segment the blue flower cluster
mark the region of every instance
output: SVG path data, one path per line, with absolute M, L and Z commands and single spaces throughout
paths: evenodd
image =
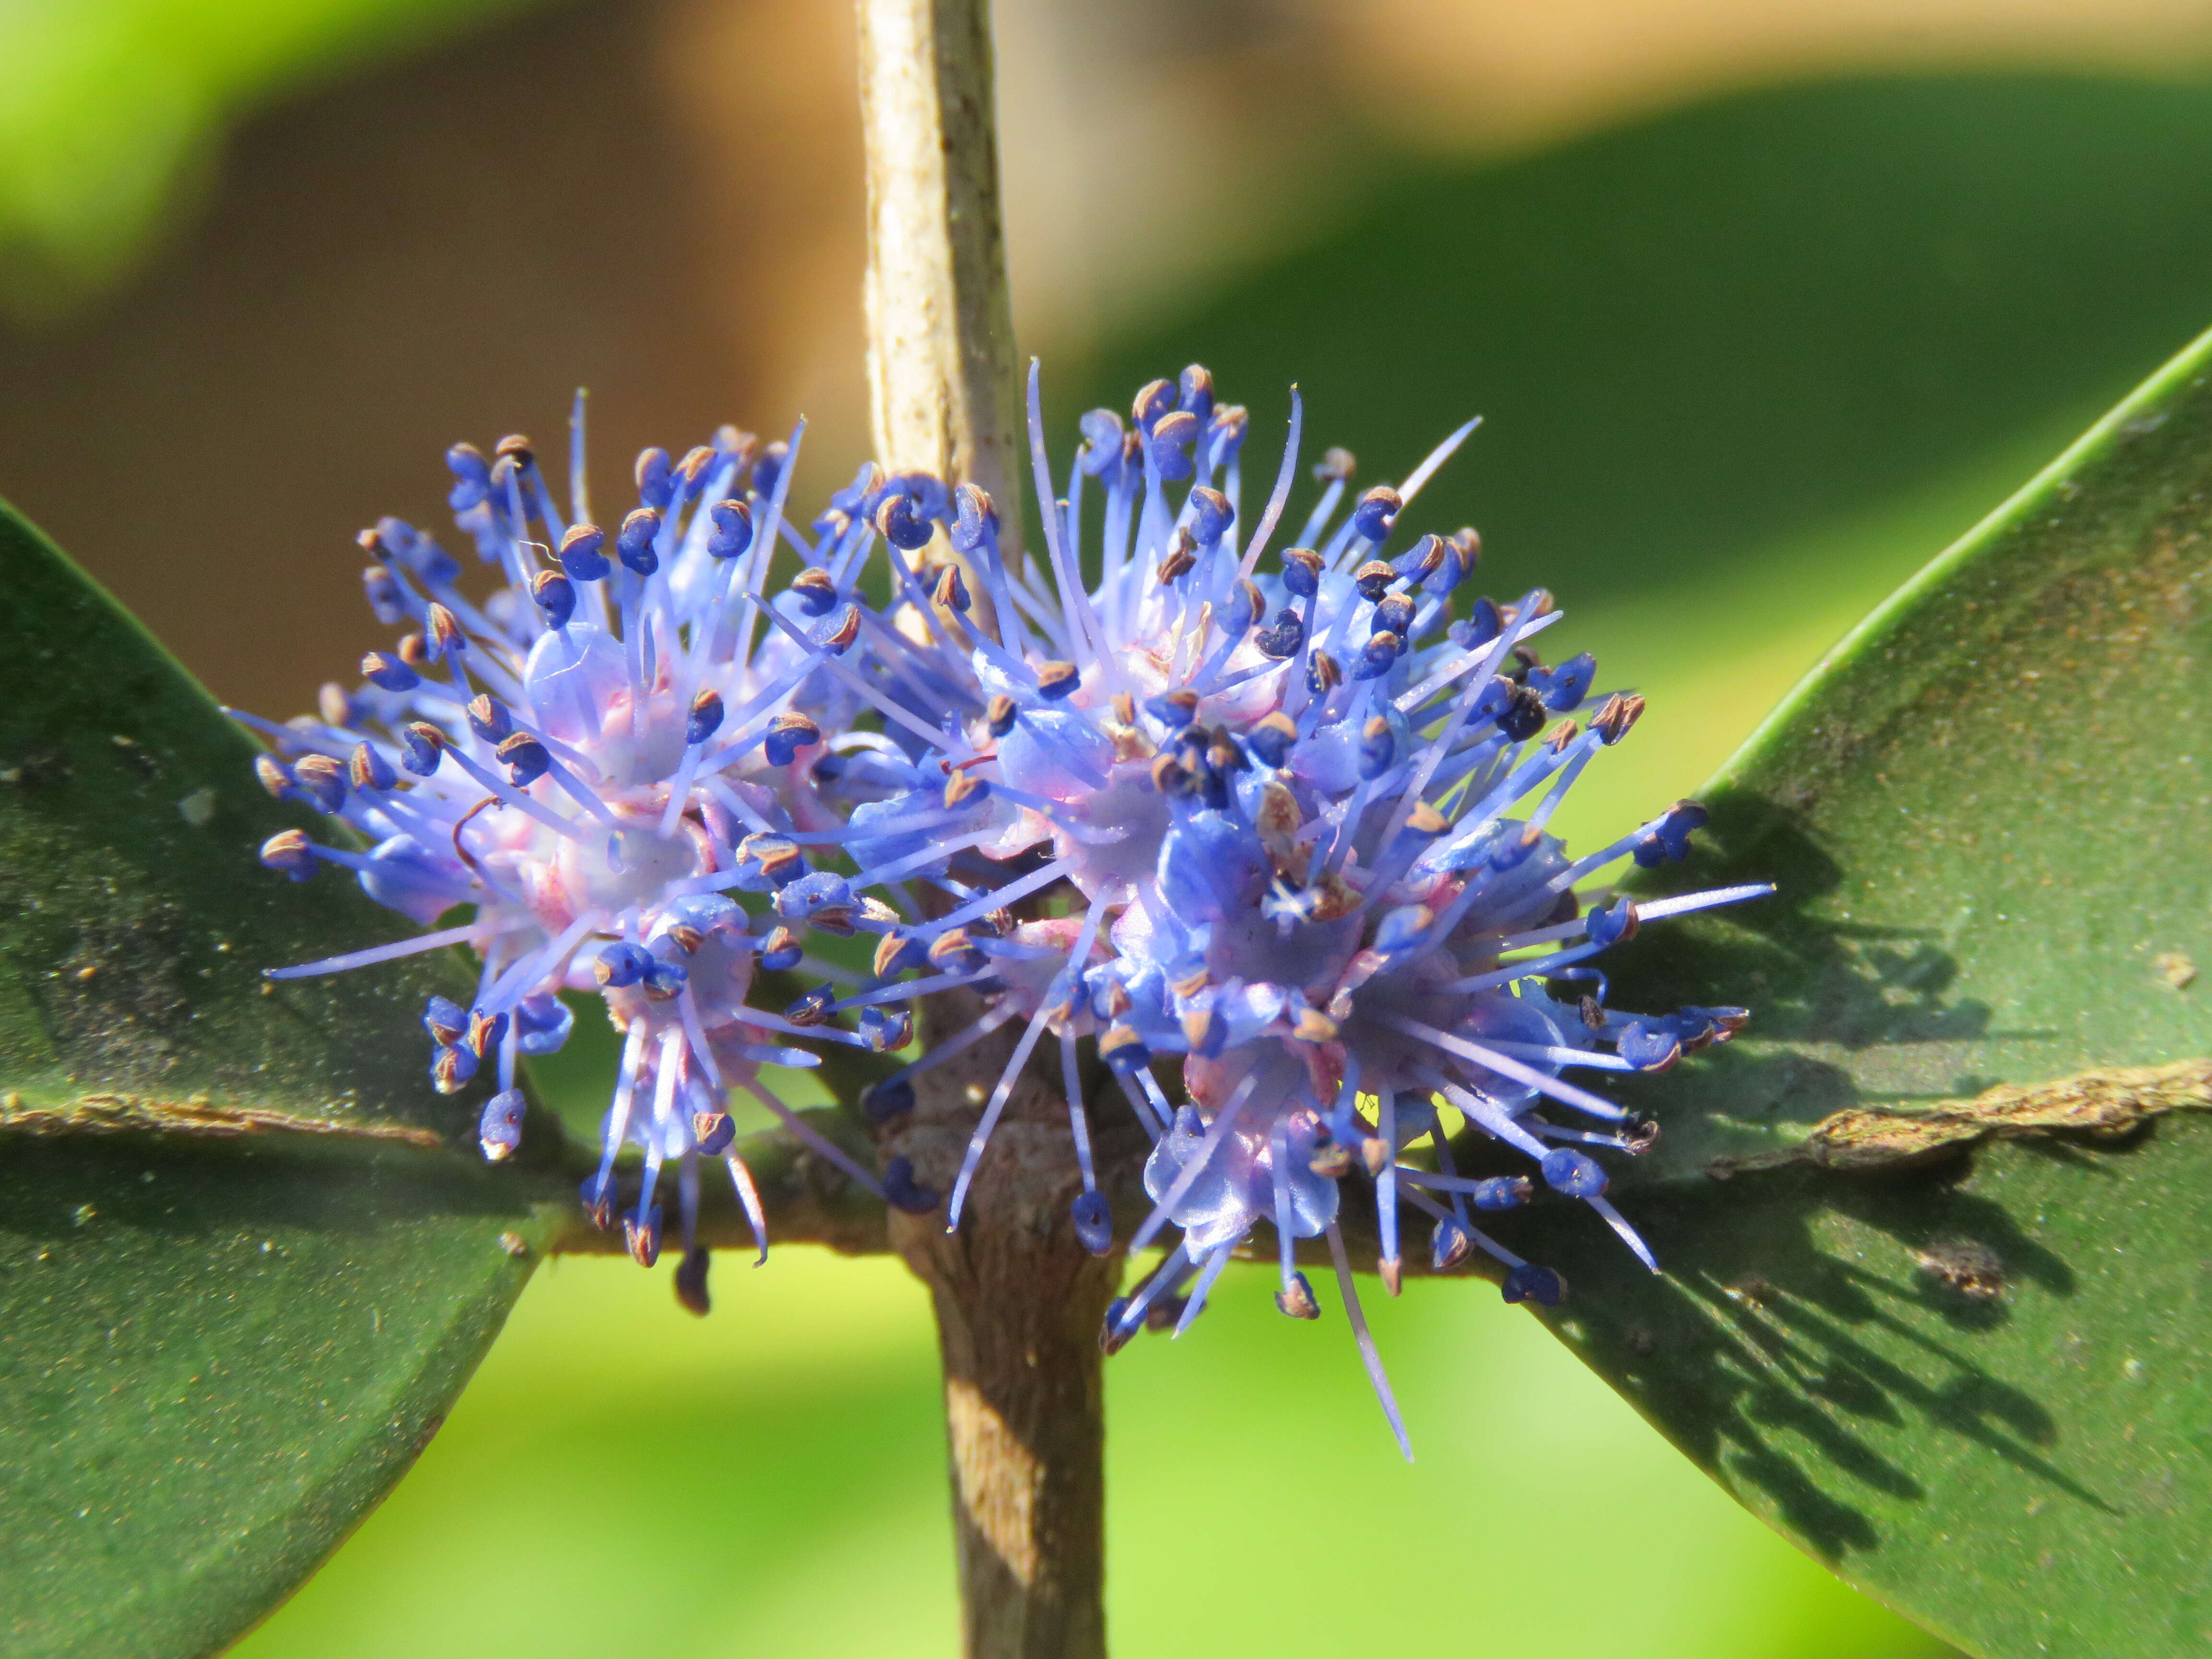
M 1246 513 L 1240 461 L 1249 422 L 1197 366 L 1138 393 L 1129 422 L 1097 410 L 1056 489 L 1031 372 L 1028 399 L 1041 547 L 1006 549 L 994 503 L 975 486 L 866 467 L 804 532 L 784 512 L 799 439 L 765 447 L 730 428 L 679 460 L 650 449 L 637 462 L 640 502 L 611 536 L 591 520 L 583 485 L 580 404 L 565 516 L 526 440 L 449 452 L 457 521 L 504 582 L 479 604 L 461 592 L 459 562 L 396 520 L 362 533 L 369 603 L 405 636 L 364 661 L 360 688 L 325 687 L 319 718 L 270 726 L 265 786 L 348 822 L 371 851 L 276 836 L 263 861 L 302 880 L 325 861 L 353 867 L 370 894 L 426 925 L 471 904 L 467 922 L 278 974 L 323 973 L 465 940 L 483 962 L 472 1006 L 434 1000 L 426 1017 L 441 1090 L 497 1066 L 481 1139 L 495 1159 L 519 1143 L 516 1056 L 559 1046 L 571 1018 L 557 992 L 599 990 L 625 1044 L 587 1209 L 612 1225 L 617 1152 L 641 1148 L 644 1186 L 622 1221 L 641 1261 L 659 1250 L 661 1168 L 675 1164 L 685 1248 L 678 1291 L 703 1306 L 705 1259 L 693 1236 L 701 1160 L 722 1158 L 758 1232 L 758 1200 L 731 1142 L 729 1091 L 744 1090 L 840 1167 L 905 1208 L 935 1207 L 902 1159 L 876 1177 L 815 1135 L 761 1080 L 763 1065 L 812 1063 L 791 1037 L 903 1049 L 915 998 L 957 986 L 983 994 L 988 1012 L 878 1085 L 866 1104 L 879 1122 L 912 1108 L 912 1079 L 1015 1021 L 1021 1036 L 980 1115 L 947 1206 L 952 1228 L 1017 1079 L 1048 1030 L 1058 1043 L 1081 1188 L 1070 1225 L 1097 1253 L 1115 1236 L 1093 1165 L 1078 1047 L 1089 1039 L 1153 1144 L 1135 1249 L 1177 1229 L 1165 1261 L 1109 1314 L 1109 1351 L 1149 1323 L 1187 1327 L 1232 1253 L 1264 1219 L 1279 1238 L 1282 1310 L 1318 1316 L 1295 1241 L 1327 1237 L 1349 1317 L 1401 1444 L 1405 1437 L 1359 1310 L 1337 1219 L 1341 1180 L 1373 1182 L 1386 1285 L 1396 1291 L 1406 1210 L 1424 1214 L 1440 1267 L 1483 1249 L 1502 1263 L 1506 1298 L 1555 1304 L 1565 1287 L 1474 1224 L 1545 1189 L 1588 1204 L 1649 1264 L 1590 1148 L 1639 1152 L 1656 1131 L 1564 1073 L 1659 1069 L 1741 1025 L 1742 1009 L 1614 1012 L 1591 959 L 1650 921 L 1763 894 L 1755 885 L 1643 903 L 1584 889 L 1613 865 L 1681 858 L 1703 813 L 1680 802 L 1612 844 L 1575 858 L 1546 827 L 1583 769 L 1637 723 L 1641 698 L 1597 690 L 1589 655 L 1547 665 L 1532 642 L 1559 619 L 1547 592 L 1455 603 L 1480 556 L 1475 532 L 1397 538 L 1401 512 L 1474 428 L 1456 431 L 1402 483 L 1352 494 L 1352 458 L 1329 450 L 1303 525 L 1270 557 L 1299 477 L 1299 403 L 1265 505 Z M 1449 1138 L 1460 1125 L 1526 1154 L 1533 1176 L 1459 1176 Z M 778 1012 L 746 1006 L 756 971 L 807 966 L 827 982 Z M 869 973 L 842 972 L 806 955 L 812 933 L 877 937 Z M 860 579 L 880 545 L 890 597 L 872 604 Z M 780 547 L 800 567 L 771 592 Z

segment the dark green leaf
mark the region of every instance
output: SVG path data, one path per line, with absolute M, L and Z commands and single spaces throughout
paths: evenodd
M 457 975 L 453 963 L 421 957 L 360 974 L 270 984 L 259 970 L 404 936 L 409 929 L 336 874 L 299 886 L 257 866 L 258 842 L 305 817 L 255 787 L 251 744 L 161 651 L 19 518 L 0 515 L 0 1648 L 12 1655 L 172 1656 L 212 1651 L 264 1613 L 328 1552 L 415 1456 L 497 1327 L 552 1226 L 544 1178 L 483 1169 L 467 1144 L 478 1097 L 441 1100 L 427 1081 L 421 1000 Z
M 1626 1096 L 1659 1113 L 1667 1137 L 1616 1193 L 1668 1268 L 1647 1277 L 1583 1218 L 1545 1218 L 1525 1236 L 1576 1282 L 1560 1333 L 1740 1499 L 1858 1584 L 1972 1650 L 1990 1655 L 2198 1652 L 2212 1636 L 2212 1375 L 2211 1124 L 2212 1066 L 2185 1066 L 2160 1080 L 2109 1074 L 2212 1056 L 2212 981 L 2191 981 L 2212 960 L 2212 758 L 2203 732 L 2212 712 L 2212 336 L 2192 347 L 1838 647 L 1709 790 L 1711 847 L 1665 887 L 1769 878 L 1783 892 L 1725 919 L 1652 928 L 1634 945 L 1615 992 L 1621 1006 L 1744 1002 L 1757 1011 L 1743 1036 Z

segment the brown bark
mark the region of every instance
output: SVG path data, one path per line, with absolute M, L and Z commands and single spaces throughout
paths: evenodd
M 1006 1103 L 956 1233 L 945 1233 L 942 1213 L 890 1216 L 890 1242 L 931 1290 L 939 1328 L 965 1651 L 973 1659 L 1097 1659 L 1103 1655 L 1103 1405 L 1097 1332 L 1118 1277 L 1120 1257 L 1091 1258 L 1075 1240 L 1067 1209 L 1078 1188 L 1066 1103 L 1036 1064 Z M 997 501 L 1006 547 L 1018 546 L 1022 420 L 999 200 L 988 0 L 859 0 L 860 100 L 867 165 L 869 247 L 866 293 L 877 460 L 891 471 L 919 468 L 982 486 Z M 957 1060 L 917 1079 L 917 1106 L 886 1138 L 885 1154 L 911 1158 L 920 1180 L 949 1194 L 969 1135 L 1018 1035 L 1011 1026 Z M 976 1013 L 973 998 L 934 996 L 924 1012 L 924 1042 L 940 1040 Z
M 988 0 L 859 0 L 860 106 L 866 159 L 868 256 L 865 290 L 872 409 L 878 462 L 891 471 L 920 469 L 982 486 L 997 501 L 1007 548 L 1021 545 L 1024 422 L 1000 204 L 992 44 Z
M 1064 1102 L 1035 1069 L 1023 1078 L 989 1143 L 957 1233 L 945 1232 L 944 1213 L 892 1216 L 890 1242 L 933 1293 L 943 1364 L 956 1545 L 963 1593 L 964 1651 L 972 1659 L 1092 1659 L 1103 1655 L 1103 1425 L 1099 1328 L 1120 1276 L 1121 1257 L 1091 1258 L 1074 1239 L 1068 1209 L 1079 1188 Z M 948 1193 L 977 1116 L 973 1096 L 991 1086 L 1008 1046 L 993 1042 L 975 1051 L 977 1063 L 924 1093 L 887 1148 L 915 1158 L 921 1179 Z

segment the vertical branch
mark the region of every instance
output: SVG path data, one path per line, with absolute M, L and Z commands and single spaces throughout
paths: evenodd
M 866 156 L 868 256 L 865 292 L 874 441 L 879 462 L 891 471 L 921 469 L 981 485 L 997 501 L 1008 547 L 1019 546 L 1022 410 L 999 197 L 994 71 L 988 0 L 859 0 L 860 102 Z
M 1068 1208 L 1078 1188 L 1066 1105 L 1046 1067 L 1034 1064 L 1009 1098 L 957 1234 L 945 1233 L 942 1215 L 892 1215 L 890 1242 L 932 1291 L 944 1368 L 953 1515 L 969 1659 L 1103 1659 L 1103 1420 L 1098 1328 L 1119 1276 L 1120 1257 L 1091 1258 L 1074 1239 Z M 859 0 L 861 104 L 867 161 L 869 233 L 866 297 L 875 441 L 881 465 L 979 483 L 995 498 L 1007 549 L 1019 546 L 1021 408 L 1000 211 L 988 0 Z M 917 1080 L 917 1103 L 890 1134 L 885 1151 L 909 1157 L 922 1181 L 949 1190 L 980 1107 L 1012 1054 L 1012 1028 Z M 944 993 L 923 1009 L 923 1041 L 939 1042 L 981 1011 L 972 997 Z

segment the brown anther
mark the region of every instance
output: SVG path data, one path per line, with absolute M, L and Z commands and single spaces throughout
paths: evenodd
M 1316 886 L 1315 905 L 1310 919 L 1316 923 L 1333 921 L 1356 912 L 1364 900 L 1361 891 L 1339 872 L 1324 872 Z M 1348 1016 L 1339 1011 L 1331 1004 L 1331 1016 L 1340 1020 Z
M 1074 664 L 1063 661 L 1048 661 L 1038 665 L 1036 670 L 1040 694 L 1048 699 L 1057 700 L 1067 696 L 1077 688 L 1080 679 L 1080 671 Z
M 1239 608 L 1247 619 L 1245 625 L 1247 629 L 1258 626 L 1265 621 L 1265 600 L 1256 583 L 1249 579 L 1239 579 L 1237 586 Z
M 1178 762 L 1172 752 L 1163 752 L 1154 759 L 1151 770 L 1152 781 L 1156 790 L 1163 795 L 1173 798 L 1187 795 L 1195 785 L 1192 774 Z
M 1296 721 L 1279 711 L 1269 714 L 1258 722 L 1254 733 L 1267 732 L 1279 738 L 1285 749 L 1296 743 L 1298 734 Z
M 1442 567 L 1447 555 L 1446 543 L 1432 533 L 1423 537 L 1413 550 L 1419 556 L 1414 579 L 1417 582 L 1425 580 Z
M 784 1018 L 793 1024 L 810 1029 L 824 1024 L 830 1017 L 830 1005 L 834 1000 L 834 993 L 826 986 L 806 993 L 787 1006 L 783 1012 Z
M 1560 723 L 1545 738 L 1546 744 L 1556 753 L 1563 752 L 1567 746 L 1579 733 L 1580 728 L 1577 721 L 1568 720 Z
M 1449 543 L 1460 557 L 1462 574 L 1470 573 L 1479 565 L 1481 550 L 1481 538 L 1474 528 L 1465 526 L 1449 538 Z
M 1205 966 L 1201 964 L 1182 978 L 1170 982 L 1170 989 L 1179 996 L 1187 998 L 1194 997 L 1208 988 L 1212 982 L 1210 974 Z
M 714 450 L 706 446 L 696 446 L 688 452 L 676 467 L 676 473 L 687 485 L 696 488 L 714 460 Z
M 495 757 L 503 764 L 512 766 L 525 763 L 532 751 L 540 750 L 543 746 L 537 738 L 526 732 L 514 732 L 497 744 L 494 750 Z
M 1325 696 L 1343 682 L 1344 676 L 1342 667 L 1334 656 L 1326 650 L 1316 649 L 1311 653 L 1309 661 L 1309 678 L 1317 695 Z
M 1329 1179 L 1338 1179 L 1348 1173 L 1352 1166 L 1352 1159 L 1349 1150 L 1339 1143 L 1329 1142 L 1316 1146 L 1309 1162 L 1309 1168 L 1316 1174 Z
M 1363 1138 L 1358 1149 L 1360 1159 L 1370 1178 L 1378 1177 L 1391 1164 L 1393 1154 L 1388 1142 L 1378 1136 L 1370 1135 Z
M 466 1085 L 467 1079 L 462 1073 L 462 1066 L 457 1048 L 449 1046 L 439 1050 L 433 1061 L 432 1073 L 434 1090 L 441 1095 L 451 1095 L 458 1092 Z
M 1311 580 L 1317 582 L 1323 569 L 1323 562 L 1318 553 L 1313 550 L 1301 547 L 1292 547 L 1285 550 L 1281 556 L 1281 562 L 1285 570 L 1295 568 L 1306 573 Z
M 599 1231 L 607 1231 L 613 1223 L 614 1204 L 611 1182 L 607 1186 L 599 1189 L 595 1196 L 586 1196 L 584 1201 L 586 1216 Z
M 690 924 L 679 923 L 669 928 L 667 935 L 687 954 L 695 954 L 705 943 L 707 936 L 702 930 Z
M 911 936 L 902 930 L 895 930 L 882 935 L 873 954 L 871 969 L 878 979 L 887 979 L 900 970 L 895 965 L 911 943 Z
M 1578 1012 L 1581 1021 L 1589 1030 L 1602 1031 L 1606 1023 L 1602 1005 L 1596 997 L 1586 994 L 1579 999 Z
M 766 833 L 759 833 L 746 836 L 738 848 L 738 861 L 754 860 L 764 874 L 781 884 L 781 878 L 785 872 L 795 872 L 795 867 L 802 862 L 802 856 L 796 844 L 781 836 Z
M 949 778 L 943 791 L 943 804 L 947 810 L 957 810 L 974 800 L 979 800 L 988 794 L 990 787 L 988 781 L 969 772 L 960 772 Z
M 1134 726 L 1136 720 L 1134 701 L 1132 694 L 1125 691 L 1115 694 L 1109 702 L 1117 720 L 1125 726 Z
M 1163 694 L 1160 700 L 1182 714 L 1184 726 L 1188 726 L 1195 716 L 1200 700 L 1197 693 L 1187 688 L 1180 688 Z
M 1147 384 L 1136 393 L 1132 404 L 1132 418 L 1140 429 L 1149 430 L 1151 424 L 1174 406 L 1176 392 L 1175 383 L 1161 378 Z
M 793 592 L 823 600 L 834 600 L 837 592 L 834 580 L 827 571 L 817 567 L 807 567 L 792 580 L 791 588 Z
M 965 613 L 970 607 L 971 601 L 958 566 L 949 560 L 941 567 L 932 592 L 933 602 L 939 607 L 959 613 Z
M 1018 713 L 1018 706 L 1011 696 L 1005 694 L 993 695 L 986 707 L 986 727 L 993 738 L 1003 738 L 1012 730 Z
M 347 778 L 345 764 L 332 757 L 320 753 L 313 753 L 303 757 L 293 764 L 295 777 L 312 786 L 319 786 L 325 788 L 337 787 L 341 794 Z
M 705 1317 L 712 1306 L 708 1289 L 708 1277 L 710 1253 L 707 1246 L 695 1244 L 678 1264 L 673 1277 L 676 1298 L 681 1307 L 696 1316 Z
M 1279 781 L 1271 778 L 1261 785 L 1255 826 L 1266 845 L 1279 850 L 1286 848 L 1304 819 L 1294 793 Z
M 1377 1264 L 1377 1273 L 1389 1295 L 1395 1297 L 1401 1295 L 1402 1282 L 1402 1263 L 1399 1258 L 1381 1258 Z
M 290 786 L 290 781 L 281 763 L 269 754 L 256 755 L 253 763 L 255 776 L 265 792 L 274 798 L 282 799 Z
M 1397 578 L 1397 573 L 1390 564 L 1378 560 L 1370 560 L 1359 567 L 1354 576 L 1355 586 L 1362 598 L 1370 602 L 1378 602 Z
M 349 763 L 349 781 L 356 790 L 374 789 L 376 783 L 375 755 L 369 744 L 365 742 L 356 746 Z
M 1294 1038 L 1310 1042 L 1324 1042 L 1336 1040 L 1340 1029 L 1337 1023 L 1318 1011 L 1308 1006 L 1300 1009 L 1292 1032 Z
M 1348 483 L 1356 472 L 1357 465 L 1356 457 L 1348 450 L 1340 447 L 1333 447 L 1326 450 L 1321 460 L 1313 469 L 1314 478 L 1322 483 Z
M 1109 981 L 1107 996 L 1107 1014 L 1109 1018 L 1115 1018 L 1127 1012 L 1133 1006 L 1133 999 L 1125 987 L 1117 980 Z
M 1556 601 L 1553 594 L 1547 590 L 1536 590 L 1528 611 L 1528 614 L 1531 620 L 1552 614 L 1557 608 Z
M 770 723 L 770 734 L 783 737 L 793 744 L 795 757 L 797 750 L 818 745 L 821 741 L 821 732 L 816 722 L 803 714 L 788 710 L 775 716 Z
M 1288 1287 L 1277 1291 L 1274 1299 L 1279 1311 L 1289 1316 L 1304 1320 L 1317 1320 L 1320 1316 L 1319 1308 L 1302 1273 L 1291 1278 Z
M 932 965 L 945 970 L 957 970 L 981 956 L 968 932 L 962 928 L 954 928 L 939 935 L 928 946 L 927 957 Z
M 1115 745 L 1115 762 L 1149 763 L 1155 757 L 1155 746 L 1139 728 L 1124 725 L 1109 726 L 1109 734 Z
M 860 614 L 857 606 L 848 606 L 843 621 L 838 627 L 819 641 L 819 645 L 834 653 L 841 653 L 854 643 L 860 629 Z
M 1473 1243 L 1463 1228 L 1455 1225 L 1442 1231 L 1443 1250 L 1434 1264 L 1437 1271 L 1446 1272 L 1455 1267 L 1468 1258 L 1473 1249 Z
M 1158 571 L 1158 580 L 1164 585 L 1172 584 L 1195 567 L 1195 556 L 1180 541 L 1160 560 Z M 1186 533 L 1179 531 L 1176 535 L 1181 538 Z
M 502 1028 L 501 1017 L 479 1012 L 471 1013 L 465 1040 L 466 1047 L 481 1060 L 488 1057 L 489 1050 Z
M 1189 1011 L 1181 1017 L 1180 1024 L 1186 1041 L 1194 1053 L 1203 1053 L 1209 1044 L 1218 1017 L 1210 1008 Z
M 501 438 L 495 447 L 495 453 L 499 458 L 514 459 L 519 467 L 526 469 L 534 464 L 534 451 L 531 441 L 524 434 L 514 434 Z
M 1435 807 L 1425 801 L 1419 801 L 1407 818 L 1406 828 L 1421 836 L 1431 837 L 1443 834 L 1449 826 L 1449 821 Z
M 420 634 L 411 632 L 402 636 L 398 643 L 397 653 L 403 663 L 419 672 L 431 666 L 432 661 L 427 644 Z
M 1645 701 L 1642 696 L 1627 693 L 1615 693 L 1610 696 L 1591 721 L 1591 727 L 1607 745 L 1617 744 L 1633 726 L 1644 709 Z
M 1141 1048 L 1143 1045 L 1141 1036 L 1134 1028 L 1125 1025 L 1111 1025 L 1098 1041 L 1098 1054 L 1103 1060 L 1109 1060 L 1115 1054 L 1133 1047 Z
M 765 936 L 759 949 L 763 956 L 779 956 L 800 947 L 799 936 L 787 926 L 777 925 Z
M 425 622 L 431 643 L 441 656 L 465 647 L 467 641 L 458 620 L 447 608 L 440 604 L 433 603 L 427 607 Z

